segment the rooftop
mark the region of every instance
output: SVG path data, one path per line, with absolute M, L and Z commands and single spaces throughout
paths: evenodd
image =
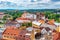
M 19 17 L 21 18 L 17 18 L 17 20 L 31 20 L 28 18 L 23 18 Z

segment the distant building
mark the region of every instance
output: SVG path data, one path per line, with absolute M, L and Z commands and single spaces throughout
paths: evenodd
M 0 12 L 0 19 L 2 19 L 5 15 L 3 12 Z
M 5 22 L 4 27 L 6 27 L 6 28 L 10 26 L 11 27 L 12 26 L 16 27 L 20 27 L 22 25 L 15 21 L 11 21 L 6 23 Z
M 21 17 L 26 18 L 32 19 L 30 20 L 36 19 L 36 15 L 35 14 L 27 13 L 29 12 L 24 12 Z
M 18 18 L 15 20 L 19 23 L 28 23 L 32 21 L 28 18 L 20 18 L 22 17 Z
M 42 19 L 45 20 L 45 14 L 43 13 L 38 12 L 36 13 L 37 17 L 38 20 Z

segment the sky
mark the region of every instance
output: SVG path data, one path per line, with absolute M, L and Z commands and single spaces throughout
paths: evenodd
M 55 9 L 60 8 L 60 0 L 0 0 L 0 9 Z

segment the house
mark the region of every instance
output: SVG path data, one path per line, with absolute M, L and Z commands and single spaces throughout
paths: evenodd
M 19 23 L 28 23 L 32 21 L 28 18 L 20 18 L 22 17 L 18 18 L 15 20 Z
M 19 32 L 21 31 L 12 27 L 10 27 L 8 28 L 4 31 L 2 35 L 3 35 L 3 39 L 10 40 L 15 40 L 15 37 L 17 37 Z
M 41 19 L 45 20 L 45 14 L 43 13 L 40 14 L 41 16 L 40 15 Z
M 57 32 L 60 32 L 60 27 L 59 25 L 56 29 Z
M 22 26 L 18 27 L 18 29 L 23 30 L 27 28 L 26 26 Z
M 38 21 L 40 19 L 46 20 L 45 19 L 45 14 L 43 13 L 38 12 L 36 13 Z
M 60 40 L 60 32 L 54 32 L 52 33 L 53 37 L 53 40 Z
M 54 25 L 52 25 L 45 23 L 40 25 L 42 26 L 40 27 L 48 27 L 52 30 L 56 29 L 56 26 Z
M 10 27 L 14 26 L 15 27 L 20 27 L 22 25 L 20 24 L 16 21 L 11 21 L 6 23 L 5 22 L 4 27 L 6 27 L 6 28 L 10 26 Z
M 40 27 L 41 31 L 41 34 L 44 34 L 51 35 L 52 31 L 49 27 L 45 27 L 44 29 L 44 27 Z
M 48 33 L 44 27 L 41 31 L 42 34 L 44 34 Z
M 49 19 L 48 24 L 53 25 L 54 25 L 55 20 L 53 19 L 51 20 L 50 21 Z
M 32 24 L 32 26 L 36 28 L 40 28 L 41 23 L 37 21 L 33 21 Z
M 2 34 L 5 30 L 7 28 L 0 28 L 0 40 L 2 38 Z
M 3 12 L 0 12 L 0 19 L 2 19 L 5 15 Z
M 54 23 L 56 26 L 60 26 L 60 23 L 54 22 Z
M 3 39 L 10 40 L 30 40 L 29 36 L 24 35 L 28 32 L 26 30 L 22 30 L 18 29 L 15 27 L 9 27 L 3 32 L 2 36 L 3 34 Z
M 27 35 L 30 35 L 31 40 L 36 40 L 34 39 L 38 36 L 39 38 L 41 30 L 36 28 L 30 27 L 26 28 L 27 32 L 28 31 Z
M 27 31 L 31 31 L 35 28 L 31 27 L 26 28 Z
M 38 21 L 39 22 L 42 24 L 46 23 L 45 22 L 43 19 Z
M 27 18 L 32 19 L 30 20 L 36 19 L 36 15 L 35 14 L 27 13 L 29 12 L 24 12 L 21 17 L 23 18 Z
M 3 20 L 2 20 L 5 15 L 3 12 L 0 12 L 0 22 L 3 23 Z

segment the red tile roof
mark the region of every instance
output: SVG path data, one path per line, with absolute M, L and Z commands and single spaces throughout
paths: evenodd
M 17 20 L 31 20 L 28 18 L 23 18 L 19 17 L 21 18 L 17 18 Z
M 8 35 L 10 34 L 11 36 L 11 34 L 14 35 L 18 36 L 21 31 L 19 29 L 12 27 L 10 27 L 6 29 L 3 33 L 3 34 Z
M 49 19 L 48 24 L 53 25 L 54 25 L 54 21 L 55 23 L 54 19 L 51 20 L 50 21 Z
M 43 20 L 39 20 L 40 23 L 44 24 L 46 22 Z
M 57 40 L 60 39 L 60 32 L 57 32 L 53 34 L 53 40 Z

